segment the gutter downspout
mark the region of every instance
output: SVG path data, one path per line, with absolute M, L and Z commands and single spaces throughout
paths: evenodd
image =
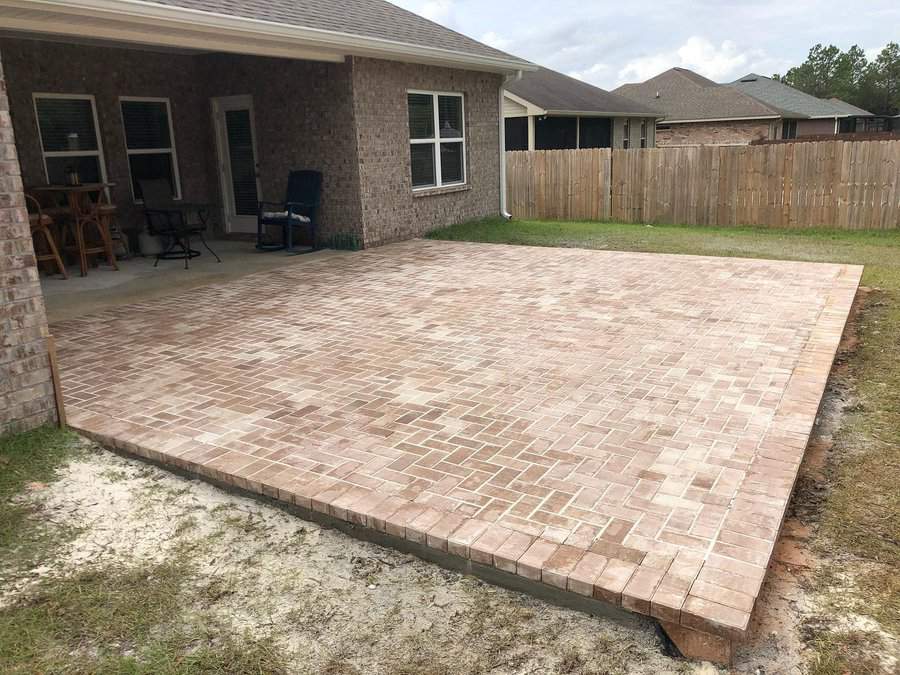
M 506 176 L 505 149 L 505 129 L 504 106 L 504 97 L 505 85 L 511 81 L 519 81 L 522 77 L 522 71 L 520 70 L 514 74 L 506 75 L 499 90 L 499 101 L 498 105 L 499 119 L 499 124 L 500 182 L 499 188 L 500 194 L 500 213 L 501 217 L 508 221 L 513 217 L 507 210 Z

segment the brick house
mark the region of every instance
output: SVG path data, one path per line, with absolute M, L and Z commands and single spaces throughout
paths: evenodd
M 657 146 L 726 145 L 741 145 L 759 141 L 870 131 L 884 129 L 874 125 L 876 118 L 869 112 L 838 99 L 820 99 L 770 78 L 751 73 L 728 84 L 718 84 L 688 69 L 673 68 L 643 82 L 622 85 L 613 92 L 637 103 L 654 106 L 665 115 L 657 121 Z
M 776 138 L 781 125 L 782 112 L 735 88 L 718 84 L 688 69 L 673 68 L 643 82 L 622 85 L 612 92 L 641 104 L 654 107 L 665 115 L 656 122 L 656 146 L 727 145 L 742 145 L 757 140 Z
M 3 294 L 0 343 L 0 432 L 34 426 L 55 418 L 46 341 L 48 331 L 22 188 L 62 182 L 74 166 L 83 182 L 115 182 L 110 195 L 124 230 L 143 223 L 138 178 L 166 178 L 175 197 L 218 206 L 220 232 L 235 235 L 255 231 L 256 201 L 283 199 L 289 169 L 315 169 L 324 173 L 319 238 L 348 237 L 366 247 L 417 236 L 434 227 L 504 212 L 502 93 L 503 81 L 533 66 L 381 0 L 293 0 L 289 2 L 202 0 L 162 0 L 150 3 L 121 0 L 0 0 L 2 89 L 0 93 L 0 259 Z
M 652 108 L 549 69 L 541 67 L 508 82 L 504 94 L 504 113 L 507 150 L 538 150 L 604 148 L 646 148 L 655 146 L 655 123 L 660 114 Z

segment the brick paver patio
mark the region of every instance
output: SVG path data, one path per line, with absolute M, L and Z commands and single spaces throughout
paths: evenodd
M 292 266 L 56 325 L 69 417 L 74 426 L 127 450 L 576 593 L 588 595 L 685 627 L 736 639 L 745 634 L 862 270 L 854 266 L 417 241 Z

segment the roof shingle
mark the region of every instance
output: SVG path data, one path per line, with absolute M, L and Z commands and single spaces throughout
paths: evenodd
M 815 97 L 776 80 L 755 73 L 751 73 L 727 85 L 752 96 L 764 103 L 786 111 L 790 117 L 813 118 L 849 116 L 871 116 L 872 113 L 835 98 L 828 100 Z
M 501 58 L 527 62 L 461 34 L 383 0 L 152 0 L 154 4 L 216 14 L 377 39 L 424 47 L 437 48 L 477 56 Z
M 623 85 L 612 92 L 659 110 L 666 115 L 663 121 L 764 118 L 782 116 L 782 111 L 773 106 L 767 105 L 753 97 L 735 88 L 718 84 L 692 71 L 681 68 L 673 68 L 641 83 Z
M 547 111 L 572 112 L 658 116 L 662 114 L 650 107 L 546 68 L 540 68 L 536 71 L 524 73 L 520 80 L 510 82 L 505 86 L 508 91 Z

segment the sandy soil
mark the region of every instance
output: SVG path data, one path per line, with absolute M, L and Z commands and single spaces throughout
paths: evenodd
M 53 484 L 32 484 L 25 498 L 37 502 L 47 523 L 75 528 L 78 533 L 45 565 L 13 579 L 0 577 L 0 605 L 20 595 L 42 576 L 67 574 L 89 566 L 159 562 L 179 556 L 187 560 L 192 592 L 185 596 L 184 615 L 205 611 L 235 632 L 274 637 L 297 673 L 365 674 L 510 673 L 717 673 L 720 669 L 667 656 L 662 640 L 649 622 L 628 625 L 559 608 L 308 522 L 274 507 L 92 446 L 86 454 L 71 463 Z M 808 548 L 811 493 L 827 447 L 827 422 L 840 412 L 836 398 L 805 463 L 794 511 L 788 522 L 754 619 L 753 640 L 739 649 L 733 672 L 771 675 L 806 672 L 803 631 L 823 619 L 822 603 L 803 588 L 817 562 Z M 892 667 L 889 654 L 882 665 Z

